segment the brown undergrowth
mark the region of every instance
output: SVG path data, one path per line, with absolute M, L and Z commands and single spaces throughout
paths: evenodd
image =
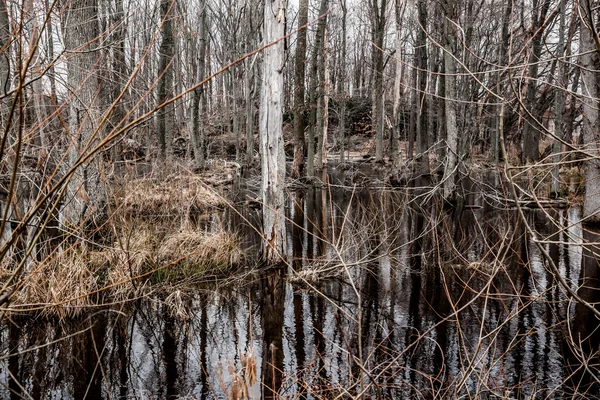
M 226 201 L 198 176 L 190 174 L 164 178 L 143 178 L 114 186 L 110 216 L 103 228 L 104 236 L 96 242 L 71 236 L 63 237 L 61 244 L 43 257 L 31 257 L 10 302 L 8 311 L 15 313 L 36 313 L 64 318 L 78 315 L 98 306 L 118 304 L 157 294 L 163 299 L 176 286 L 179 291 L 190 291 L 202 282 L 222 276 L 241 264 L 244 258 L 238 235 L 217 223 L 208 224 L 204 227 L 196 221 L 208 218 L 211 213 L 226 205 Z M 15 263 L 4 263 L 0 268 L 0 284 L 12 274 Z
M 203 176 L 190 173 L 179 173 L 158 177 L 150 176 L 132 180 L 124 179 L 112 187 L 114 206 L 118 209 L 118 213 L 136 217 L 150 217 L 179 215 L 183 212 L 192 213 L 201 213 L 225 207 L 227 203 L 222 196 L 218 195 L 213 188 L 209 186 Z

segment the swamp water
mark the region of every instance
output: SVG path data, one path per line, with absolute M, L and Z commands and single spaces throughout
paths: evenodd
M 287 206 L 289 262 L 287 268 L 251 271 L 227 282 L 217 282 L 192 297 L 182 294 L 169 304 L 149 299 L 111 310 L 99 309 L 78 321 L 63 323 L 41 319 L 17 320 L 3 324 L 1 335 L 0 398 L 100 399 L 197 398 L 352 398 L 364 392 L 364 398 L 561 398 L 573 396 L 596 397 L 598 387 L 592 384 L 597 365 L 597 321 L 588 309 L 572 303 L 548 270 L 547 264 L 514 209 L 491 207 L 495 194 L 482 184 L 465 184 L 466 203 L 462 212 L 450 212 L 430 199 L 426 190 L 399 190 L 357 189 L 340 185 L 339 176 L 332 172 L 331 186 L 290 193 Z M 576 207 L 559 210 L 527 210 L 527 218 L 562 275 L 577 293 L 591 302 L 600 299 L 593 289 L 579 288 L 582 283 L 595 287 L 598 264 L 586 243 L 597 242 L 600 234 L 585 230 L 580 223 L 580 210 Z M 243 216 L 228 210 L 213 221 L 240 231 L 250 252 L 260 246 L 260 239 L 247 224 L 258 222 L 258 211 L 240 206 Z

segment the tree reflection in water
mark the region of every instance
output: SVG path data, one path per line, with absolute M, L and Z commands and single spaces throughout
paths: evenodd
M 2 360 L 0 379 L 3 384 L 0 398 L 18 398 L 26 392 L 34 398 L 220 398 L 249 393 L 255 398 L 324 398 L 357 396 L 386 398 L 517 397 L 561 398 L 576 393 L 592 398 L 598 391 L 598 322 L 588 309 L 570 301 L 546 267 L 544 259 L 513 210 L 491 208 L 476 184 L 469 184 L 463 212 L 449 212 L 433 201 L 412 201 L 420 192 L 358 191 L 326 186 L 290 194 L 288 209 L 291 266 L 251 274 L 244 283 L 201 292 L 192 299 L 187 320 L 173 316 L 170 309 L 159 301 L 147 301 L 119 312 L 102 310 L 85 319 L 59 324 L 53 320 L 14 319 L 2 329 L 2 354 L 9 355 L 47 343 L 52 343 Z M 600 232 L 581 225 L 578 208 L 563 210 L 529 210 L 526 215 L 559 270 L 580 296 L 592 303 L 598 302 L 598 250 L 589 243 L 599 243 Z M 258 243 L 256 237 L 232 216 L 230 224 L 244 230 L 249 243 Z M 249 379 L 248 356 L 256 356 L 256 382 Z M 83 329 L 87 330 L 78 336 L 67 336 Z

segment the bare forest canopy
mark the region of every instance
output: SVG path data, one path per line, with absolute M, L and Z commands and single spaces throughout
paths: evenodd
M 261 125 L 260 110 L 275 107 L 268 115 L 279 115 L 275 134 L 282 137 L 285 155 L 294 159 L 291 177 L 312 176 L 331 160 L 345 161 L 371 154 L 375 162 L 388 162 L 392 170 L 439 174 L 443 198 L 456 198 L 456 182 L 467 166 L 487 167 L 536 165 L 550 170 L 545 192 L 557 198 L 566 194 L 565 170 L 580 166 L 589 185 L 600 176 L 593 160 L 597 155 L 597 75 L 598 59 L 597 6 L 595 1 L 513 1 L 441 0 L 437 1 L 375 0 L 365 1 L 327 0 L 266 1 L 271 11 L 265 12 L 265 2 L 213 0 L 5 1 L 0 6 L 0 71 L 3 131 L 0 153 L 6 192 L 11 184 L 11 172 L 38 174 L 37 185 L 55 192 L 65 187 L 64 218 L 76 224 L 106 205 L 105 185 L 117 163 L 129 160 L 184 162 L 194 170 L 206 169 L 206 159 L 227 158 L 245 166 L 258 165 L 257 160 L 267 158 L 260 150 L 259 136 L 273 131 L 273 120 Z M 594 221 L 600 200 L 587 190 L 585 215 Z M 277 95 L 267 90 L 262 96 L 263 84 L 278 81 Z M 278 28 L 268 31 L 269 15 L 273 16 Z

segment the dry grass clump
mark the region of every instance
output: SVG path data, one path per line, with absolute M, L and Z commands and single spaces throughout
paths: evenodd
M 243 258 L 243 253 L 240 247 L 237 235 L 222 230 L 215 232 L 207 232 L 185 229 L 183 231 L 167 235 L 159 245 L 157 251 L 157 259 L 160 265 L 170 265 L 170 267 L 157 272 L 155 278 L 162 280 L 165 276 L 167 280 L 178 279 L 191 278 L 203 275 L 207 273 L 218 273 L 240 264 Z
M 224 207 L 227 202 L 205 183 L 202 177 L 194 174 L 178 174 L 161 178 L 153 177 L 146 177 L 129 181 L 114 188 L 113 192 L 114 202 L 116 207 L 129 215 L 136 216 L 177 215 L 191 213 L 205 212 L 212 209 Z
M 162 286 L 184 281 L 191 285 L 208 275 L 213 276 L 241 263 L 243 256 L 237 235 L 222 230 L 215 233 L 189 229 L 167 233 L 161 239 L 149 225 L 139 225 L 137 229 L 122 237 L 110 246 L 97 250 L 87 250 L 82 246 L 73 246 L 49 257 L 41 262 L 32 262 L 22 281 L 22 286 L 11 299 L 11 307 L 21 312 L 39 312 L 60 317 L 75 316 L 94 306 L 118 303 L 148 295 L 152 291 L 160 290 Z M 0 266 L 0 277 L 3 282 L 11 275 L 10 266 Z M 185 296 L 180 291 L 175 303 L 180 304 Z
M 181 259 L 187 263 L 197 265 L 205 264 L 207 261 L 212 264 L 226 266 L 239 264 L 242 258 L 242 253 L 239 245 L 237 236 L 231 233 L 223 231 L 213 232 L 202 232 L 186 229 L 184 231 L 167 236 L 161 245 L 158 253 L 159 259 L 163 262 L 172 262 L 176 260 Z
M 94 298 L 99 297 L 94 295 L 100 287 L 98 279 L 98 272 L 102 269 L 104 262 L 104 257 L 96 252 L 83 253 L 77 250 L 68 250 L 43 262 L 33 262 L 29 267 L 30 271 L 24 279 L 22 289 L 15 292 L 11 300 L 12 306 L 22 311 L 41 309 L 43 312 L 60 316 L 71 315 L 77 315 L 84 309 L 94 303 Z

